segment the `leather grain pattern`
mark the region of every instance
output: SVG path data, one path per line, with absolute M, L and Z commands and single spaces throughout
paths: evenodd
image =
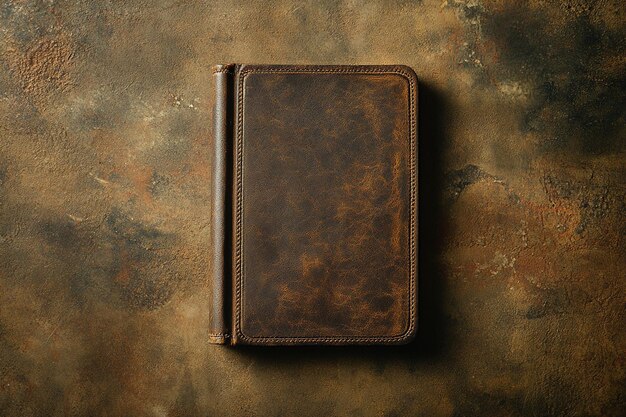
M 234 344 L 369 344 L 406 342 L 413 337 L 416 327 L 416 108 L 417 81 L 412 69 L 402 66 L 241 66 L 236 77 L 237 113 L 235 173 L 234 256 Z
M 232 90 L 230 83 L 232 68 L 228 65 L 215 65 L 212 69 L 212 76 L 214 95 L 212 122 L 213 129 L 212 140 L 212 147 L 213 151 L 211 163 L 212 171 L 211 180 L 211 246 L 212 258 L 210 275 L 211 309 L 209 316 L 209 330 L 208 339 L 210 343 L 223 344 L 227 342 L 230 337 L 228 326 L 226 302 L 227 301 L 226 278 L 227 260 L 230 256 L 226 233 L 227 213 L 227 201 L 229 197 L 227 193 L 227 176 L 228 154 L 227 150 L 230 145 L 229 139 L 232 122 L 230 115 L 230 105 L 229 100 Z

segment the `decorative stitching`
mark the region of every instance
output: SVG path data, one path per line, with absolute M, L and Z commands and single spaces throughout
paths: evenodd
M 236 185 L 237 189 L 235 202 L 236 206 L 235 243 L 235 280 L 236 284 L 235 295 L 235 318 L 234 333 L 243 341 L 255 341 L 261 344 L 269 342 L 298 343 L 314 343 L 319 342 L 338 343 L 399 342 L 404 340 L 415 330 L 416 322 L 416 261 L 417 177 L 417 163 L 416 156 L 417 138 L 416 101 L 417 97 L 416 82 L 415 76 L 401 67 L 353 66 L 304 67 L 277 66 L 275 67 L 257 67 L 245 68 L 238 73 L 237 102 Z M 354 73 L 377 75 L 397 74 L 403 77 L 409 82 L 410 162 L 410 217 L 409 234 L 410 242 L 409 289 L 410 293 L 409 306 L 409 326 L 403 334 L 395 336 L 323 336 L 289 337 L 273 336 L 247 336 L 241 332 L 242 296 L 244 289 L 244 281 L 242 260 L 243 240 L 241 232 L 243 225 L 243 192 L 242 188 L 243 166 L 243 121 L 244 115 L 243 102 L 245 77 L 250 73 Z
M 229 68 L 224 68 L 226 69 L 221 69 L 213 70 L 212 73 L 214 74 L 223 73 L 227 73 L 231 71 Z

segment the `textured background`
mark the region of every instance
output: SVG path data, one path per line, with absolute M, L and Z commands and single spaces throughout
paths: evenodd
M 623 0 L 387 1 L 221 2 L 155 1 L 3 1 L 0 7 L 0 415 L 5 416 L 560 416 L 619 416 L 625 407 L 625 370 L 626 178 L 624 117 L 626 82 L 626 7 Z M 207 345 L 209 210 L 209 64 L 219 62 L 300 63 L 401 63 L 413 66 L 421 80 L 420 115 L 420 331 L 416 344 L 395 348 L 231 349 Z

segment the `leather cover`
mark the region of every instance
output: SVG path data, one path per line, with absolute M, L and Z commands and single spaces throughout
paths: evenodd
M 212 295 L 210 342 L 228 344 L 281 345 L 306 344 L 399 344 L 409 342 L 416 332 L 417 218 L 417 80 L 414 72 L 406 66 L 300 66 L 231 64 L 212 67 L 215 85 L 214 110 L 212 218 L 213 263 L 210 283 Z

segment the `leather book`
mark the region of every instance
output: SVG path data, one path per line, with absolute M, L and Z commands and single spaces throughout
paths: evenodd
M 415 337 L 417 320 L 417 77 L 410 68 L 400 65 L 368 66 L 268 65 L 213 65 L 213 116 L 211 202 L 210 343 L 237 345 L 288 345 L 403 344 Z

